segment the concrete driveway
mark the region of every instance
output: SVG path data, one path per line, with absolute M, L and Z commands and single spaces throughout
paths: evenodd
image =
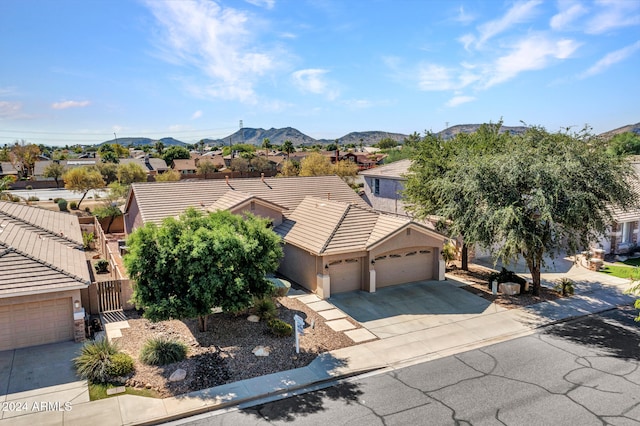
M 13 410 L 3 410 L 0 414 L 0 418 L 5 419 L 31 413 L 38 410 L 41 404 L 60 404 L 63 410 L 65 402 L 72 405 L 89 401 L 89 397 L 87 381 L 81 379 L 76 375 L 72 360 L 77 356 L 82 344 L 70 342 L 64 342 L 53 344 L 45 345 L 0 352 L 0 402 L 6 402 L 4 406 L 17 408 Z
M 328 301 L 360 323 L 371 332 L 381 339 L 389 338 L 451 323 L 467 320 L 477 316 L 491 314 L 506 310 L 470 292 L 457 288 L 463 284 L 450 279 L 446 281 L 425 281 L 383 288 L 371 293 L 360 291 L 337 294 L 332 296 Z

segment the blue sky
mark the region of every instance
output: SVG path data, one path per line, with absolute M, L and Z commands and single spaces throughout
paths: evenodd
M 237 131 L 241 119 L 245 127 L 293 127 L 313 137 L 334 139 L 353 131 L 377 130 L 404 133 L 442 130 L 448 125 L 504 120 L 506 125 L 539 124 L 551 131 L 588 124 L 598 133 L 640 121 L 640 0 L 554 1 L 302 0 L 169 1 L 99 0 L 2 0 L 0 8 L 0 146 L 18 139 L 47 144 L 98 143 L 116 136 L 173 137 L 187 142 L 223 137 Z

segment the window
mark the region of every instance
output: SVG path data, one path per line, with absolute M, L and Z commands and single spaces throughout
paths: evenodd
M 631 234 L 632 236 L 631 227 L 632 222 L 625 222 L 624 224 L 623 222 L 622 237 L 622 243 L 630 243 L 631 241 Z
M 374 182 L 373 180 L 374 186 L 374 191 L 373 189 L 374 194 L 378 195 L 380 191 L 380 182 L 378 178 L 374 178 Z

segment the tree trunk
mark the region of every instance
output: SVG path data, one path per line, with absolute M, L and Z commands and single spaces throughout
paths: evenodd
M 59 182 L 58 178 L 54 178 L 56 185 L 56 189 L 59 189 Z
M 462 248 L 461 259 L 461 269 L 465 271 L 468 271 L 468 246 L 467 244 L 463 242 Z
M 199 331 L 201 332 L 205 332 L 207 328 L 207 323 L 208 315 L 198 316 L 198 321 Z
M 80 206 L 82 202 L 88 193 L 88 191 L 86 191 L 83 195 L 79 202 L 77 206 L 78 210 L 80 209 Z
M 525 257 L 527 264 L 532 276 L 532 294 L 539 297 L 541 288 L 541 271 L 542 253 L 537 253 L 531 257 Z

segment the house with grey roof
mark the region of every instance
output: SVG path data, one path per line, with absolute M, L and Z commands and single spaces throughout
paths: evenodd
M 83 341 L 85 337 L 83 299 L 83 294 L 90 284 L 90 277 L 83 247 L 82 235 L 77 216 L 16 203 L 0 202 L 0 351 L 69 340 Z
M 177 216 L 189 207 L 204 211 L 227 210 L 235 214 L 249 213 L 270 219 L 275 232 L 283 238 L 284 257 L 277 272 L 325 298 L 335 293 L 358 290 L 374 291 L 378 288 L 415 281 L 444 279 L 445 266 L 440 255 L 446 237 L 437 232 L 408 218 L 395 217 L 375 211 L 338 176 L 318 176 L 314 177 L 255 178 L 149 183 L 133 183 L 124 210 L 125 229 L 127 233 L 146 223 L 160 223 L 164 218 Z
M 169 170 L 169 168 L 166 163 L 164 159 L 160 158 L 150 157 L 148 154 L 143 157 L 135 158 L 130 158 L 120 159 L 118 164 L 123 164 L 134 163 L 138 164 L 146 171 L 148 175 L 155 175 L 163 173 Z
M 402 198 L 402 193 L 406 180 L 406 175 L 411 164 L 411 160 L 405 159 L 367 170 L 362 171 L 358 174 L 364 178 L 364 197 L 373 208 L 379 211 L 398 215 L 407 216 L 406 205 Z

